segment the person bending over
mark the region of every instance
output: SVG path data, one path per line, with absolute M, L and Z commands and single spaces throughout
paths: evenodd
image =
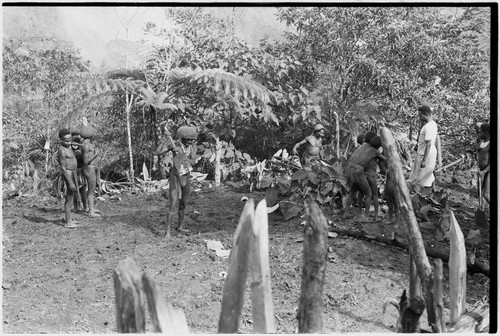
M 368 220 L 369 216 L 370 203 L 372 198 L 372 191 L 365 172 L 371 161 L 375 158 L 386 159 L 380 153 L 378 149 L 380 147 L 381 143 L 380 139 L 372 143 L 373 137 L 369 144 L 364 144 L 357 149 L 356 150 L 351 157 L 346 168 L 347 185 L 349 190 L 349 193 L 346 200 L 345 209 L 343 217 L 347 219 L 354 198 L 357 192 L 359 192 L 364 196 L 365 216 L 362 220 Z

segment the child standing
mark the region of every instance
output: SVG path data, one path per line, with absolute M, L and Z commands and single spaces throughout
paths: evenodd
M 79 131 L 72 131 L 72 148 L 74 153 L 77 160 L 77 177 L 78 186 L 77 184 L 78 193 L 75 195 L 78 196 L 74 198 L 74 208 L 76 212 L 88 212 L 87 193 L 87 185 L 86 180 L 83 174 L 83 154 L 81 148 L 81 144 L 82 140 Z
M 72 139 L 71 132 L 67 129 L 61 129 L 59 133 L 59 138 L 61 143 L 58 150 L 58 161 L 63 174 L 66 186 L 65 205 L 65 228 L 73 228 L 77 227 L 76 222 L 72 221 L 72 216 L 71 209 L 73 205 L 73 201 L 74 193 L 77 192 L 77 160 L 71 146 Z
M 94 198 L 97 182 L 97 176 L 96 171 L 100 162 L 101 154 L 100 150 L 92 143 L 92 141 L 97 132 L 94 127 L 86 125 L 81 130 L 81 136 L 83 139 L 82 146 L 83 164 L 83 173 L 87 180 L 88 189 L 87 196 L 87 202 L 89 209 L 89 217 L 102 217 L 97 212 L 94 206 Z

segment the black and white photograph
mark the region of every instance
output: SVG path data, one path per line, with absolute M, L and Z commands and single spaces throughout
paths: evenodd
M 133 333 L 193 334 L 400 333 L 497 333 L 497 182 L 498 6 L 497 2 L 411 3 L 330 2 L 180 3 L 143 2 L 3 3 L 2 8 L 2 289 L 2 334 L 110 334 Z

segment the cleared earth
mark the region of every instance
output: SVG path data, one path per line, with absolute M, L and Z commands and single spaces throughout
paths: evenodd
M 193 233 L 189 236 L 173 236 L 169 241 L 162 237 L 167 201 L 160 192 L 150 193 L 122 194 L 116 199 L 96 202 L 104 217 L 96 219 L 76 214 L 80 227 L 66 230 L 63 226 L 62 200 L 51 197 L 3 199 L 3 333 L 116 333 L 113 272 L 120 260 L 132 255 L 140 268 L 151 275 L 166 301 L 184 310 L 191 333 L 216 333 L 225 279 L 221 272 L 227 272 L 228 259 L 219 257 L 206 247 L 206 240 L 220 241 L 226 249 L 230 249 L 234 232 L 244 204 L 240 200 L 242 196 L 253 197 L 257 202 L 265 197 L 263 192 L 249 193 L 243 189 L 224 187 L 218 190 L 205 188 L 193 193 L 186 212 L 187 225 Z M 324 333 L 360 332 L 391 332 L 399 314 L 392 305 L 383 313 L 384 303 L 399 297 L 408 284 L 408 250 L 366 239 L 359 239 L 340 235 L 329 239 L 330 250 L 324 292 Z M 297 242 L 303 233 L 302 219 L 298 217 L 286 222 L 280 212 L 269 214 L 270 260 L 274 309 L 278 333 L 294 333 L 297 328 L 296 312 L 300 293 L 302 258 L 302 244 Z M 473 216 L 477 203 L 474 190 L 455 186 L 449 198 L 465 236 L 475 225 Z M 467 274 L 467 301 L 469 309 L 489 292 L 489 279 L 485 274 Z M 469 253 L 473 248 L 477 258 L 489 263 L 489 234 L 482 233 L 480 239 L 466 247 Z M 248 287 L 241 321 L 240 332 L 252 332 L 252 318 Z M 421 229 L 425 242 L 446 251 L 449 241 L 435 242 L 436 231 L 429 227 Z M 344 222 L 336 211 L 328 216 L 332 227 L 361 225 L 352 221 Z M 444 305 L 449 306 L 448 267 L 444 262 Z M 372 226 L 382 231 L 389 227 L 385 220 Z M 424 313 L 421 328 L 429 329 Z M 148 316 L 146 328 L 151 333 L 152 326 Z

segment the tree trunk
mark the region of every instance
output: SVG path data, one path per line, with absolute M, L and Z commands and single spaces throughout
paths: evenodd
M 45 166 L 45 178 L 48 178 L 49 160 L 49 154 L 50 150 L 48 149 L 46 149 Z M 50 130 L 48 124 L 47 127 L 47 131 L 46 138 L 47 140 L 50 139 Z
M 308 219 L 304 232 L 302 277 L 301 290 L 297 315 L 299 333 L 321 333 L 323 328 L 323 291 L 327 261 L 328 227 L 326 219 L 316 203 L 312 199 L 308 199 L 306 208 Z
M 337 158 L 340 159 L 340 133 L 339 120 L 339 116 L 337 112 L 334 112 L 336 124 L 336 150 Z
M 389 129 L 383 127 L 380 132 L 385 155 L 388 162 L 388 169 L 393 172 L 395 180 L 395 189 L 398 208 L 400 209 L 403 219 L 406 224 L 408 235 L 409 247 L 421 280 L 422 286 L 422 291 L 425 299 L 428 316 L 428 322 L 434 332 L 439 332 L 439 328 L 434 304 L 433 291 L 433 270 L 427 257 L 421 233 L 415 216 L 402 168 L 401 160 L 393 137 Z
M 130 117 L 131 109 L 133 101 L 132 97 L 131 96 L 130 98 L 128 94 L 125 94 L 126 98 L 126 114 L 127 134 L 128 142 L 129 156 L 130 164 L 129 168 L 130 176 L 130 182 L 134 182 L 134 177 L 133 158 L 132 141 Z
M 410 256 L 410 274 L 409 295 L 409 299 L 410 301 L 418 297 L 421 298 L 422 296 L 421 285 L 419 275 L 412 257 Z
M 368 234 L 364 231 L 355 229 L 355 228 L 346 229 L 338 227 L 330 228 L 330 231 L 349 236 L 362 239 L 373 240 L 380 242 L 384 244 L 395 246 L 405 249 L 409 250 L 409 245 L 398 237 L 397 236 L 393 238 L 384 236 L 373 236 Z M 477 273 L 481 273 L 490 276 L 490 270 L 488 265 L 482 262 L 476 260 L 473 264 L 469 262 L 467 264 L 467 271 L 472 274 Z M 434 248 L 427 246 L 426 251 L 427 255 L 432 258 L 439 258 L 445 262 L 449 262 L 449 254 L 445 252 L 440 251 Z
M 218 136 L 213 138 L 215 138 L 215 151 L 214 170 L 215 168 L 214 177 L 214 183 L 215 187 L 219 187 L 221 183 L 221 153 L 222 145 Z

